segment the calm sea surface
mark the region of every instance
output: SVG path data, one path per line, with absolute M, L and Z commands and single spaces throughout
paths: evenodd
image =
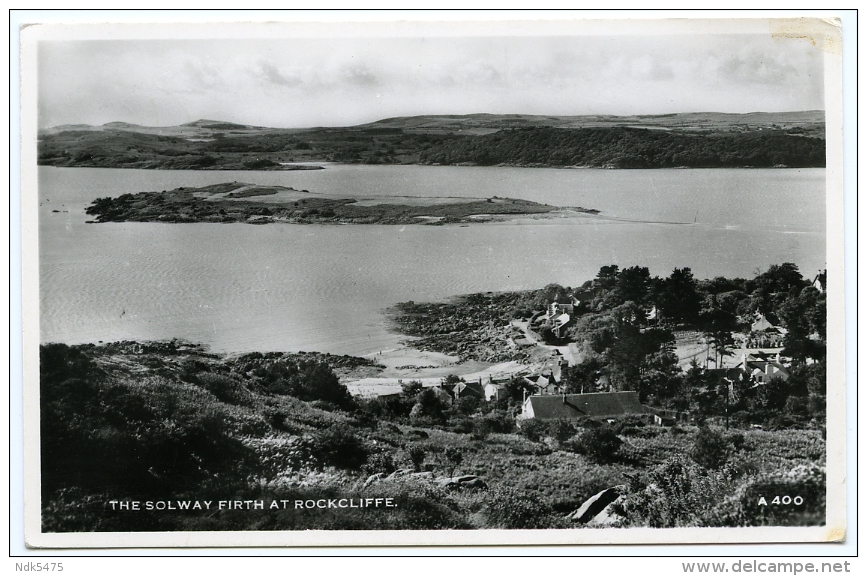
M 806 277 L 825 267 L 825 170 L 578 170 L 460 167 L 328 165 L 326 170 L 285 172 L 169 171 L 39 167 L 41 340 L 72 343 L 178 337 L 210 344 L 217 351 L 313 350 L 362 355 L 395 346 L 402 337 L 389 332 L 383 311 L 397 302 L 437 300 L 470 292 L 537 288 L 552 282 L 575 286 L 593 277 L 603 264 L 648 266 L 654 275 L 668 275 L 674 267 L 691 267 L 696 277 L 750 276 L 774 263 L 795 262 Z M 389 196 L 505 196 L 564 206 L 582 206 L 603 211 L 598 217 L 454 226 L 363 226 L 127 223 L 88 225 L 84 208 L 96 197 L 234 181 L 281 185 L 350 197 Z

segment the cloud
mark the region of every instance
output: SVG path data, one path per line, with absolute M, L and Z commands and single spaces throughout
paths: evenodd
M 283 74 L 273 63 L 262 60 L 259 64 L 260 77 L 265 79 L 268 83 L 291 88 L 302 86 L 305 82 L 299 76 L 291 74 Z
M 813 109 L 822 107 L 822 59 L 805 43 L 776 43 L 765 36 L 634 35 L 628 36 L 376 38 L 330 38 L 231 40 L 173 40 L 47 43 L 40 55 L 39 76 L 40 122 L 43 126 L 64 123 L 98 123 L 120 120 L 143 124 L 180 123 L 203 117 L 277 126 L 357 124 L 387 116 L 436 113 L 645 114 L 708 110 L 734 112 Z
M 377 74 L 367 67 L 360 65 L 347 66 L 342 69 L 340 74 L 334 81 L 335 85 L 345 82 L 351 85 L 359 86 L 372 87 L 381 84 Z

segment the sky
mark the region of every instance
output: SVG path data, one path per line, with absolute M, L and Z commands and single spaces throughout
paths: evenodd
M 39 127 L 67 124 L 98 124 L 120 121 L 152 126 L 166 126 L 207 119 L 274 127 L 349 126 L 391 117 L 429 114 L 509 113 L 555 115 L 610 114 L 614 115 L 713 112 L 793 111 L 823 109 L 823 53 L 804 40 L 774 38 L 768 34 L 487 35 L 441 36 L 421 34 L 373 37 L 296 37 L 162 39 L 44 40 L 39 43 L 37 65 Z

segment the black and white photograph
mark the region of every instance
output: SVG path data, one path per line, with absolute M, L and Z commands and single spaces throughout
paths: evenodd
M 27 544 L 38 547 L 431 544 L 550 544 L 841 541 L 846 533 L 841 46 L 839 22 L 825 19 L 586 19 L 552 21 L 118 24 L 40 24 L 22 30 L 22 216 L 24 263 L 25 520 Z

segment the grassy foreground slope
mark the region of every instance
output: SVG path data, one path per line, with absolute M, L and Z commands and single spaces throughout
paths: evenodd
M 491 405 L 467 398 L 451 405 L 429 389 L 407 383 L 400 397 L 365 400 L 351 398 L 334 373 L 366 364 L 360 359 L 310 354 L 257 354 L 218 356 L 190 344 L 125 342 L 95 346 L 43 345 L 40 350 L 42 505 L 43 530 L 53 532 L 96 531 L 371 529 L 582 528 L 565 518 L 590 496 L 617 485 L 626 493 L 615 509 L 617 526 L 821 525 L 824 517 L 825 443 L 820 429 L 722 431 L 716 426 L 659 428 L 628 420 L 611 427 L 588 421 L 514 426 L 518 400 L 510 393 Z M 393 507 L 295 508 L 295 501 L 390 499 Z M 800 505 L 760 505 L 760 496 L 775 493 L 801 496 Z M 217 507 L 221 502 L 262 502 L 262 507 Z M 468 474 L 480 480 L 465 485 L 449 479 Z M 119 503 L 140 502 L 140 510 L 118 508 Z

